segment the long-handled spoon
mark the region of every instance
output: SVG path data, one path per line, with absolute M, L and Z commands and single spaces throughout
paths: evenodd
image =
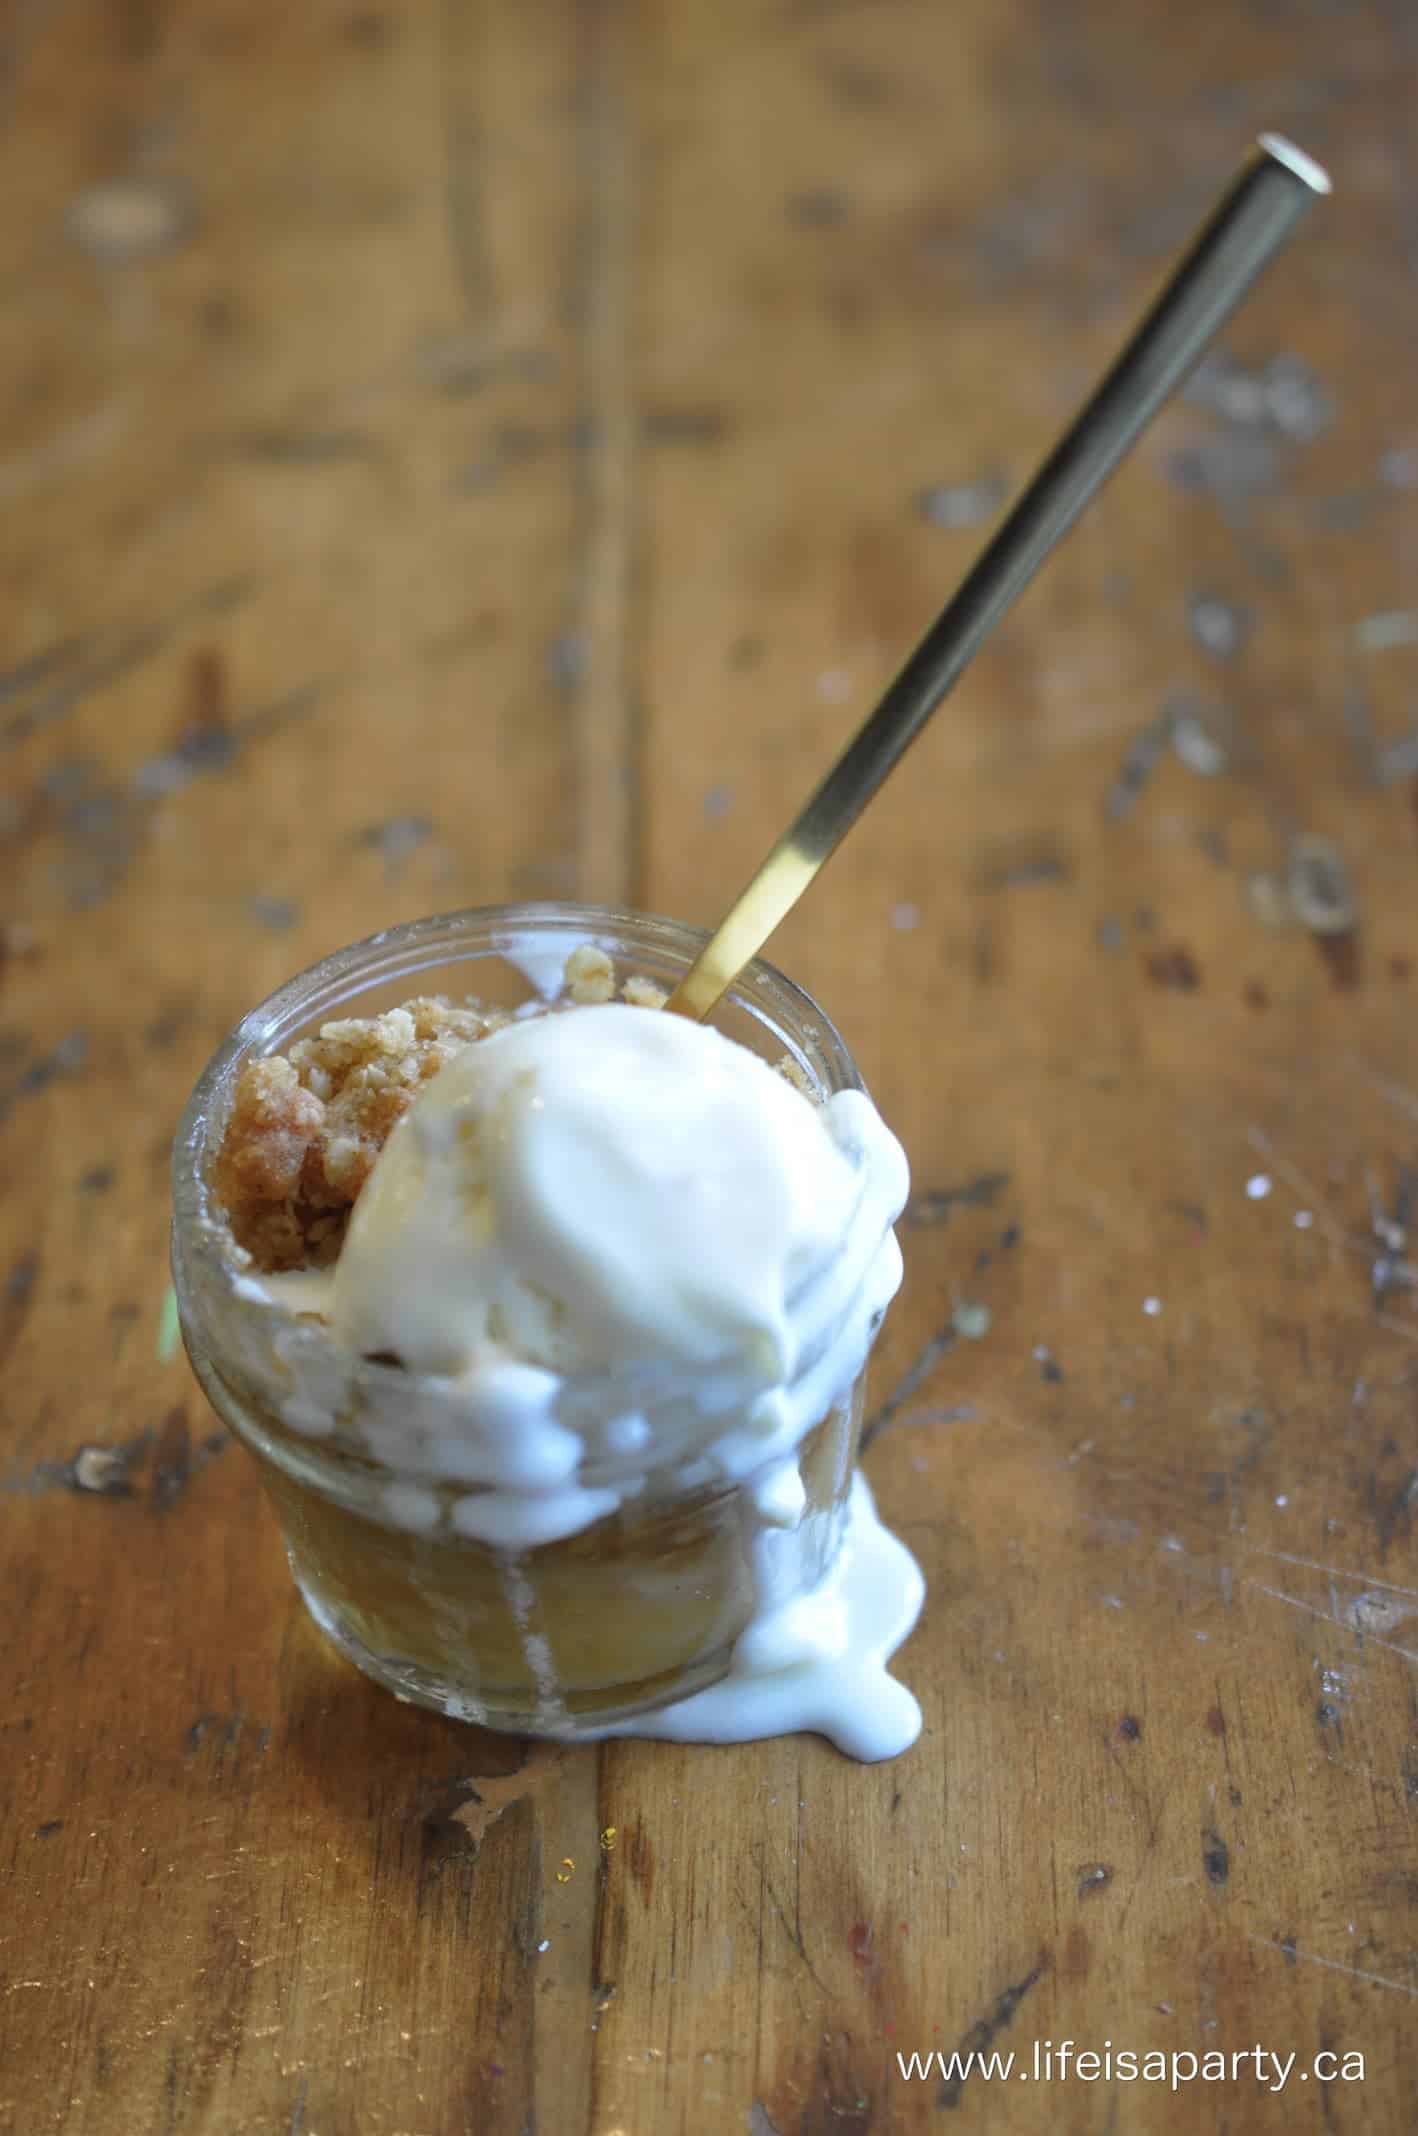
M 1093 394 L 1033 478 L 881 701 L 772 850 L 669 999 L 668 1009 L 695 1019 L 704 1018 L 773 933 L 1039 567 L 1187 374 L 1316 196 L 1330 192 L 1328 175 L 1305 153 L 1277 135 L 1265 135 Z

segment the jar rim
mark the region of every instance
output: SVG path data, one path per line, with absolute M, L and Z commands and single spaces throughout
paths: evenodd
M 276 1051 L 284 1033 L 297 1031 L 323 1003 L 331 1015 L 353 994 L 368 990 L 381 976 L 414 978 L 421 972 L 478 951 L 495 956 L 515 946 L 507 937 L 519 932 L 579 932 L 580 938 L 635 937 L 691 964 L 711 935 L 709 930 L 657 914 L 567 899 L 476 906 L 430 915 L 378 931 L 330 953 L 295 974 L 245 1014 L 212 1054 L 193 1087 L 174 1137 L 171 1172 L 175 1225 L 186 1234 L 206 1232 L 211 1217 L 205 1173 L 214 1107 L 242 1061 Z M 807 1049 L 827 1092 L 865 1087 L 842 1033 L 808 992 L 765 958 L 753 959 L 726 998 L 772 1029 L 795 1054 Z

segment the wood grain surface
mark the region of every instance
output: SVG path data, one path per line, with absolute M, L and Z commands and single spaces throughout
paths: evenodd
M 1417 1313 L 1405 1242 L 1418 1146 L 1418 388 L 1418 19 L 1408 1 L 1048 0 L 373 0 L 13 0 L 0 14 L 0 820 L 5 876 L 0 1012 L 0 1624 L 0 2130 L 39 2136 L 861 2136 L 953 2126 L 1116 2135 L 1418 2127 Z M 1332 166 L 1337 192 L 1032 592 L 774 946 L 839 1019 L 914 1164 L 905 1285 L 878 1350 L 868 1473 L 929 1575 L 929 1606 L 898 1667 L 924 1701 L 924 1737 L 902 1760 L 864 1769 L 805 1737 L 739 1749 L 532 1749 L 403 1708 L 332 1656 L 300 1612 L 253 1469 L 205 1411 L 164 1318 L 167 1142 L 193 1076 L 238 1013 L 314 956 L 385 923 L 462 904 L 578 892 L 711 922 L 910 644 L 1260 126 L 1286 127 Z M 1061 2042 L 1101 2052 L 1295 2055 L 1282 2097 L 1257 2083 L 904 2079 L 896 2056 Z M 1318 2053 L 1364 2056 L 1362 2083 L 1311 2071 Z

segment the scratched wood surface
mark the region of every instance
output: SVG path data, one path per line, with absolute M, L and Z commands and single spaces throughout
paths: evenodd
M 341 0 L 15 0 L 0 19 L 0 826 L 5 874 L 0 1013 L 0 1596 L 0 2129 L 202 2136 L 826 2136 L 966 2123 L 1013 2131 L 1408 2130 L 1418 2121 L 1418 1601 L 1415 1304 L 1405 1273 L 1405 1168 L 1418 1159 L 1418 746 L 1415 22 L 1406 0 L 1156 3 L 545 0 L 520 8 Z M 877 1356 L 868 1472 L 929 1575 L 927 1615 L 899 1662 L 927 1717 L 911 1754 L 865 1770 L 811 1738 L 731 1750 L 528 1750 L 401 1707 L 330 1656 L 299 1612 L 253 1471 L 214 1429 L 165 1327 L 165 1148 L 186 1089 L 230 1021 L 294 968 L 373 927 L 457 904 L 581 892 L 709 921 L 924 622 L 1256 128 L 1285 126 L 1332 163 L 1339 191 L 996 641 L 776 947 L 841 1020 L 914 1164 L 905 1284 Z M 1296 2055 L 1283 2103 L 1246 2075 L 1215 2086 L 904 2080 L 895 2055 L 1067 2039 L 1088 2050 Z M 1318 2051 L 1365 2056 L 1363 2084 L 1307 2076 Z

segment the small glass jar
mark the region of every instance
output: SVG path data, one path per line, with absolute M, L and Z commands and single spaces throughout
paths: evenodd
M 708 939 L 701 930 L 658 918 L 570 903 L 465 910 L 396 927 L 336 953 L 293 979 L 241 1021 L 199 1079 L 179 1128 L 173 1157 L 173 1271 L 180 1325 L 193 1368 L 216 1412 L 256 1457 L 282 1527 L 293 1574 L 313 1619 L 359 1667 L 402 1697 L 499 1730 L 571 1738 L 595 1735 L 718 1682 L 756 1608 L 754 1482 L 652 1466 L 613 1512 L 560 1539 L 513 1551 L 459 1531 L 459 1510 L 471 1487 L 428 1420 L 439 1404 L 438 1382 L 338 1351 L 327 1328 L 275 1310 L 244 1270 L 208 1184 L 242 1067 L 252 1058 L 284 1051 L 334 1017 L 372 1016 L 429 991 L 510 1011 L 555 995 L 570 952 L 589 943 L 612 957 L 618 983 L 635 974 L 670 991 Z M 803 1437 L 796 1455 L 806 1503 L 800 1520 L 774 1539 L 776 1597 L 816 1587 L 832 1567 L 844 1530 L 862 1417 L 865 1363 Z M 715 1014 L 716 1027 L 773 1064 L 789 1057 L 817 1101 L 863 1085 L 843 1040 L 811 998 L 769 964 L 754 962 Z M 604 1447 L 589 1453 L 576 1480 L 591 1490 L 626 1480 L 625 1460 Z M 363 1428 L 374 1412 L 399 1418 L 398 1430 Z

